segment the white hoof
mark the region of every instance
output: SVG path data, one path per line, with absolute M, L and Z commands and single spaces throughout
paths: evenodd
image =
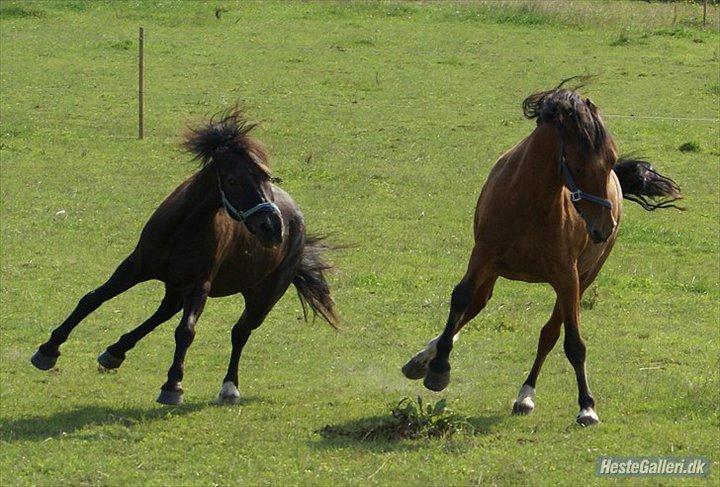
M 232 404 L 236 403 L 240 399 L 240 395 L 239 391 L 233 382 L 229 381 L 224 382 L 218 395 L 218 402 L 228 404 L 226 403 Z
M 590 426 L 599 423 L 599 419 L 596 413 L 593 408 L 589 407 L 581 410 L 578 414 L 576 420 L 580 425 L 585 426 Z
M 535 394 L 535 389 L 526 384 L 521 387 L 518 396 L 513 405 L 513 414 L 518 414 L 525 415 L 529 414 L 533 411 L 535 406 L 534 402 Z

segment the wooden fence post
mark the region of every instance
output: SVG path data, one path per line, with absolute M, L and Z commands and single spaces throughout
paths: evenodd
M 144 134 L 144 27 L 139 27 L 139 57 L 138 61 L 139 65 L 138 92 L 138 138 L 143 140 Z

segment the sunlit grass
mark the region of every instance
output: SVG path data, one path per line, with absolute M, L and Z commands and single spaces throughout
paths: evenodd
M 672 26 L 672 5 L 638 2 L 369 3 L 311 2 L 4 2 L 0 3 L 0 172 L 2 259 L 0 346 L 0 470 L 2 485 L 413 484 L 596 484 L 595 461 L 599 455 L 701 455 L 713 460 L 711 483 L 718 476 L 718 392 L 719 156 L 718 118 L 718 34 L 688 19 L 699 5 L 679 4 L 677 25 Z M 78 328 L 64 348 L 56 371 L 45 374 L 30 368 L 29 357 L 84 293 L 102 282 L 134 245 L 144 222 L 160 201 L 195 167 L 177 146 L 185 123 L 217 111 L 240 99 L 251 117 L 262 122 L 256 135 L 268 144 L 276 174 L 303 209 L 309 228 L 351 247 L 332 256 L 339 269 L 330 279 L 345 325 L 339 334 L 320 322 L 305 325 L 295 293 L 288 293 L 252 337 L 241 362 L 239 405 L 214 406 L 229 354 L 230 328 L 242 311 L 241 297 L 210 300 L 187 358 L 185 406 L 168 410 L 153 403 L 173 354 L 173 323 L 166 324 L 139 344 L 116 374 L 97 374 L 96 354 L 154 311 L 162 292 L 159 283 L 143 284 L 105 305 Z M 400 366 L 442 328 L 451 289 L 463 273 L 472 243 L 472 214 L 478 192 L 494 160 L 533 129 L 519 107 L 525 95 L 579 73 L 600 73 L 587 92 L 606 118 L 621 152 L 640 152 L 683 187 L 687 211 L 646 212 L 628 201 L 614 252 L 583 303 L 582 329 L 588 348 L 588 371 L 602 423 L 594 429 L 577 428 L 574 375 L 559 345 L 548 359 L 538 384 L 537 408 L 531 417 L 511 417 L 511 402 L 531 366 L 539 330 L 549 316 L 554 297 L 548 286 L 499 281 L 489 307 L 466 328 L 452 355 L 453 379 L 448 391 L 436 396 L 400 376 Z M 391 404 L 420 394 L 433 405 L 445 398 L 455 415 L 474 429 L 447 437 L 368 441 L 319 435 L 321 428 L 371 427 L 388 418 Z M 146 140 L 136 141 L 136 38 L 138 25 L 146 28 Z M 645 484 L 693 483 L 688 480 L 654 478 Z M 687 142 L 697 143 L 700 151 L 680 151 Z

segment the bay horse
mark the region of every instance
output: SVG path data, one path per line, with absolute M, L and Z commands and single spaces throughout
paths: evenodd
M 646 210 L 675 206 L 672 202 L 682 197 L 677 183 L 653 170 L 650 164 L 637 157 L 618 157 L 616 147 L 595 106 L 589 99 L 583 99 L 577 91 L 582 85 L 563 89 L 569 78 L 553 89 L 532 94 L 523 103 L 524 115 L 538 124 L 531 134 L 500 157 L 492 169 L 478 199 L 474 220 L 475 242 L 465 275 L 452 292 L 449 316 L 444 330 L 401 369 L 410 380 L 424 378 L 424 384 L 429 390 L 442 391 L 450 381 L 449 355 L 460 330 L 486 306 L 498 277 L 534 283 L 549 283 L 556 293 L 555 306 L 547 323 L 541 330 L 535 361 L 513 405 L 513 413 L 528 414 L 534 409 L 536 379 L 546 357 L 557 341 L 564 322 L 564 351 L 575 372 L 579 393 L 577 422 L 586 426 L 599 422 L 585 372 L 586 347 L 580 335 L 579 302 L 582 294 L 595 279 L 608 256 L 617 237 L 623 197 L 639 202 Z
M 176 329 L 174 358 L 157 400 L 161 404 L 176 405 L 183 401 L 182 381 L 186 353 L 195 336 L 195 327 L 208 298 L 243 294 L 246 308 L 231 330 L 232 349 L 228 369 L 219 394 L 219 401 L 234 402 L 238 399 L 238 366 L 241 353 L 253 330 L 260 326 L 269 312 L 292 283 L 297 288 L 306 320 L 308 306 L 334 327 L 340 322 L 324 274 L 332 266 L 324 261 L 321 254 L 326 247 L 321 238 L 308 236 L 301 210 L 289 195 L 273 183 L 267 152 L 259 141 L 248 134 L 256 125 L 248 122 L 237 106 L 187 131 L 183 146 L 200 162 L 200 169 L 177 187 L 157 208 L 143 229 L 136 247 L 104 284 L 84 296 L 74 310 L 32 357 L 32 364 L 43 371 L 54 367 L 60 354 L 59 348 L 78 324 L 103 303 L 141 282 L 154 279 L 165 283 L 165 295 L 156 312 L 137 328 L 123 335 L 97 358 L 103 369 L 117 369 L 138 341 L 182 310 L 182 317 Z

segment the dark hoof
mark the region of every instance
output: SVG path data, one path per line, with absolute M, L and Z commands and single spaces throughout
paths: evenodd
M 166 405 L 179 405 L 183 403 L 183 391 L 169 391 L 162 389 L 161 390 L 156 400 L 158 403 Z
M 125 358 L 118 358 L 112 355 L 106 350 L 98 356 L 97 360 L 100 366 L 106 370 L 110 370 L 118 368 L 123 362 Z
M 413 358 L 402 367 L 402 372 L 405 377 L 412 380 L 417 380 L 421 379 L 425 377 L 428 371 L 428 366 L 427 362 L 422 362 Z
M 43 354 L 38 349 L 31 358 L 31 362 L 37 369 L 44 370 L 48 370 L 54 367 L 57 361 L 57 357 L 49 357 Z
M 450 381 L 450 370 L 442 372 L 436 372 L 431 369 L 429 369 L 424 379 L 423 383 L 426 388 L 433 391 L 438 392 L 442 391 L 446 388 Z

